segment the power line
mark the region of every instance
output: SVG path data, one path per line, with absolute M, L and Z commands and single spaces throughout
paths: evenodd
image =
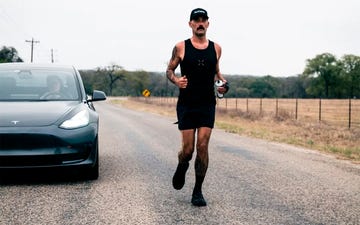
M 33 49 L 34 43 L 40 43 L 40 41 L 34 41 L 34 38 L 31 39 L 33 40 L 25 40 L 26 42 L 30 42 L 31 44 L 31 64 L 33 61 Z

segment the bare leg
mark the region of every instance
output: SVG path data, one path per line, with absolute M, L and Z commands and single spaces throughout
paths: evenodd
M 192 203 L 197 206 L 206 206 L 206 203 L 202 195 L 202 184 L 204 180 L 208 166 L 209 159 L 208 152 L 208 147 L 212 129 L 206 127 L 202 127 L 198 129 L 198 134 L 197 132 L 198 137 L 196 146 L 197 150 L 197 153 L 195 163 L 195 170 L 196 178 L 193 193 Z
M 173 184 L 173 187 L 178 190 L 182 189 L 185 183 L 185 178 L 186 172 L 189 166 L 189 161 L 191 160 L 193 152 L 194 152 L 195 134 L 195 129 L 192 129 L 188 130 L 183 130 L 181 131 L 182 135 L 182 148 L 178 154 L 178 161 L 179 159 L 178 165 L 172 180 Z
M 191 129 L 187 130 L 183 130 L 181 131 L 182 137 L 182 148 L 178 154 L 179 160 L 180 163 L 185 162 L 189 162 L 191 159 L 194 151 L 195 137 L 195 129 Z

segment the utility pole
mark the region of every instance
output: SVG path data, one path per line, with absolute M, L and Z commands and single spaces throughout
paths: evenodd
M 51 49 L 51 62 L 54 63 L 53 49 Z
M 30 42 L 31 44 L 31 64 L 33 61 L 33 49 L 34 43 L 40 43 L 40 41 L 34 41 L 34 38 L 31 39 L 33 40 L 25 40 L 26 42 Z

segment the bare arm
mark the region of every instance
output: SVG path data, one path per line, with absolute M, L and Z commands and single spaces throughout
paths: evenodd
M 179 57 L 178 52 L 178 48 L 179 47 L 175 46 L 172 51 L 172 55 L 170 60 L 168 64 L 168 66 L 166 72 L 167 77 L 172 83 L 176 84 L 176 83 L 178 79 L 179 78 L 175 75 L 175 71 L 177 67 L 180 63 L 181 58 Z
M 219 45 L 215 43 L 215 48 L 217 56 L 216 72 L 215 77 L 216 80 L 223 80 L 221 81 L 226 82 L 225 78 L 222 75 L 220 71 L 220 68 L 219 63 L 221 56 L 221 51 L 222 51 L 220 46 Z
M 215 42 L 215 48 L 217 56 L 218 61 L 217 59 L 216 69 L 215 80 L 221 80 L 225 83 L 227 83 L 227 82 L 223 76 L 220 71 L 219 60 L 220 62 L 221 52 L 221 47 L 217 44 Z M 219 87 L 217 88 L 218 92 L 223 94 L 227 92 L 229 88 L 229 86 L 225 87 L 225 85 L 221 87 Z
M 180 42 L 173 48 L 172 55 L 167 67 L 166 74 L 168 79 L 173 83 L 180 88 L 186 88 L 187 84 L 187 79 L 185 75 L 181 77 L 177 77 L 175 74 L 175 71 L 182 59 L 183 49 L 183 43 Z

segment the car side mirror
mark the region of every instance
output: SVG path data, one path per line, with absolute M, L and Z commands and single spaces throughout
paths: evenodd
M 103 91 L 95 90 L 94 89 L 91 100 L 89 101 L 99 101 L 106 100 L 106 95 Z

